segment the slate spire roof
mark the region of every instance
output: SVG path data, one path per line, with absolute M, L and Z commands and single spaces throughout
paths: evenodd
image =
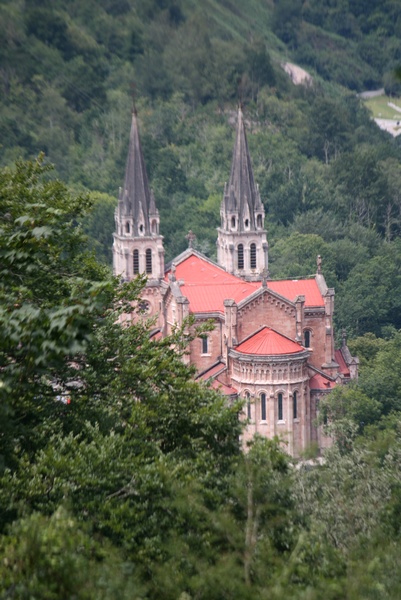
M 258 186 L 255 184 L 252 166 L 249 152 L 242 110 L 239 106 L 238 115 L 236 137 L 232 161 L 231 172 L 229 182 L 225 185 L 223 204 L 226 213 L 237 213 L 239 218 L 239 225 L 241 229 L 246 215 L 250 220 L 251 229 L 256 229 L 255 218 L 255 211 L 263 210 Z
M 120 191 L 118 210 L 121 217 L 133 217 L 134 235 L 139 235 L 138 227 L 143 227 L 145 230 L 140 232 L 146 235 L 150 235 L 150 225 L 149 216 L 158 214 L 155 203 L 153 193 L 150 189 L 143 155 L 140 138 L 136 111 L 133 109 L 129 143 L 129 147 L 123 188 Z

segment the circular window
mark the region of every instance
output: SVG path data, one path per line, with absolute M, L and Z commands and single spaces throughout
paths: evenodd
M 149 302 L 145 300 L 140 300 L 138 304 L 138 312 L 141 314 L 149 314 L 151 310 L 151 306 Z

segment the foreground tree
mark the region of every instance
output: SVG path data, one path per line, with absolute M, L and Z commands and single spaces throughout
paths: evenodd
M 110 281 L 104 281 L 104 271 L 92 259 L 86 249 L 84 237 L 76 224 L 78 219 L 89 206 L 87 197 L 72 197 L 63 184 L 51 179 L 51 167 L 45 165 L 41 156 L 36 162 L 18 163 L 14 171 L 6 169 L 0 173 L 0 380 L 2 434 L 0 438 L 0 456 L 7 465 L 12 459 L 12 455 L 19 449 L 34 449 L 39 441 L 35 432 L 35 425 L 59 410 L 61 405 L 54 402 L 56 394 L 52 385 L 66 365 L 67 360 L 85 349 L 91 335 L 91 322 L 103 309 L 104 303 L 111 293 Z

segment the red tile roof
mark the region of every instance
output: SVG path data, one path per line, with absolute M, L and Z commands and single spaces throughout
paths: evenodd
M 175 274 L 177 281 L 183 281 L 181 288 L 182 294 L 190 301 L 190 309 L 191 313 L 204 312 L 224 312 L 224 299 L 232 299 L 237 303 L 239 303 L 261 287 L 261 282 L 248 282 L 227 272 L 217 265 L 194 253 L 177 264 Z M 324 306 L 323 298 L 314 279 L 298 280 L 268 281 L 267 285 L 271 290 L 293 302 L 298 295 L 305 295 L 305 306 Z
M 226 367 L 225 363 L 219 362 L 215 364 L 208 369 L 197 376 L 197 379 L 207 380 L 214 377 L 215 376 L 223 371 Z
M 350 377 L 350 373 L 349 369 L 346 364 L 340 349 L 336 350 L 335 351 L 335 359 L 337 363 L 338 363 L 340 368 L 339 369 L 340 373 L 344 375 L 346 377 Z
M 267 327 L 265 327 L 249 338 L 244 342 L 235 348 L 236 351 L 244 354 L 267 355 L 272 355 L 293 354 L 301 352 L 305 349 L 297 343 L 273 330 Z
M 226 396 L 230 396 L 239 394 L 237 390 L 231 386 L 224 384 L 217 379 L 213 381 L 212 386 L 214 389 L 218 390 L 222 394 Z
M 237 390 L 231 386 L 224 383 L 218 380 L 217 375 L 221 373 L 226 367 L 225 363 L 219 362 L 211 367 L 206 371 L 199 375 L 197 378 L 205 381 L 213 379 L 212 383 L 212 387 L 217 390 L 224 395 L 229 396 L 238 394 Z M 214 379 L 212 378 L 217 377 Z
M 315 279 L 300 279 L 298 280 L 291 280 L 273 281 L 269 280 L 267 284 L 269 288 L 293 302 L 298 295 L 305 295 L 305 306 L 310 307 L 324 307 L 324 301 Z
M 322 375 L 318 373 L 317 373 L 312 377 L 310 378 L 309 383 L 310 389 L 321 390 L 327 390 L 331 389 L 335 387 L 335 382 L 328 379 Z
M 183 280 L 184 284 L 181 287 L 182 294 L 189 300 L 191 312 L 224 312 L 224 299 L 232 299 L 238 303 L 260 287 L 260 282 L 246 282 L 235 276 L 228 273 L 222 268 L 207 261 L 196 255 L 192 255 L 177 265 L 176 270 L 176 281 Z

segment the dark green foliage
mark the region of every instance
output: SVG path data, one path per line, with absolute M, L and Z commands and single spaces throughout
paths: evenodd
M 384 85 L 390 93 L 399 93 L 394 71 L 401 62 L 399 5 L 391 1 L 280 0 L 275 3 L 232 0 L 203 3 L 162 0 L 49 1 L 27 0 L 24 10 L 9 0 L 0 5 L 0 158 L 2 166 L 44 150 L 58 171 L 52 173 L 43 163 L 22 164 L 0 175 L 0 451 L 1 483 L 0 594 L 17 598 L 207 598 L 280 599 L 399 598 L 400 424 L 400 264 L 400 145 L 375 128 L 357 97 L 334 84 L 358 91 Z M 238 407 L 228 408 L 213 390 L 196 385 L 180 358 L 186 339 L 182 331 L 160 343 L 149 340 L 149 323 L 123 329 L 115 322 L 124 302 L 129 313 L 143 282 L 119 290 L 88 253 L 80 223 L 99 259 L 109 264 L 115 199 L 124 174 L 133 90 L 138 108 L 146 163 L 158 206 L 168 259 L 185 249 L 188 229 L 197 233 L 196 247 L 213 257 L 222 190 L 229 175 L 237 100 L 244 101 L 248 139 L 255 173 L 266 209 L 272 276 L 307 276 L 316 272 L 316 255 L 321 253 L 327 282 L 336 286 L 336 324 L 361 337 L 348 343 L 361 360 L 359 384 L 337 390 L 321 408 L 337 438 L 324 466 L 293 470 L 277 441 L 257 441 L 244 456 L 238 448 Z M 283 59 L 302 63 L 315 77 L 311 89 L 293 86 L 279 65 Z M 55 175 L 92 194 L 70 194 Z
M 57 379 L 60 369 L 65 369 L 65 360 L 85 349 L 91 334 L 91 327 L 87 319 L 89 314 L 94 318 L 102 309 L 109 283 L 103 281 L 104 271 L 93 260 L 87 251 L 77 220 L 90 205 L 86 197 L 72 197 L 63 184 L 45 177 L 51 169 L 43 165 L 41 159 L 33 163 L 18 163 L 15 171 L 3 170 L 0 175 L 1 217 L 0 238 L 1 272 L 0 299 L 0 325 L 1 407 L 5 428 L 1 441 L 0 455 L 7 463 L 16 450 L 34 448 L 41 434 L 38 430 L 33 436 L 31 431 L 42 415 L 60 414 L 60 406 L 50 385 L 52 380 Z
M 49 179 L 49 170 L 40 163 L 19 163 L 15 171 L 2 171 L 1 250 L 3 270 L 1 294 L 1 418 L 2 468 L 0 486 L 0 593 L 17 597 L 104 599 L 110 598 L 261 598 L 344 598 L 375 597 L 374 589 L 385 590 L 388 598 L 398 598 L 400 582 L 395 567 L 399 550 L 401 365 L 400 334 L 386 328 L 387 340 L 368 335 L 354 341 L 352 349 L 362 357 L 359 383 L 336 389 L 320 406 L 320 415 L 326 416 L 335 441 L 322 466 L 293 467 L 277 440 L 255 439 L 245 453 L 240 452 L 238 406 L 227 407 L 225 400 L 209 387 L 193 382 L 193 371 L 181 361 L 189 338 L 186 328 L 159 342 L 148 336 L 153 323 L 140 320 L 124 328 L 117 319 L 135 310 L 142 279 L 120 287 L 89 259 L 78 223 L 90 206 L 88 198 L 72 196 L 60 182 Z M 334 248 L 340 239 L 366 262 L 385 260 L 393 280 L 398 258 L 398 240 L 385 244 L 361 226 L 340 226 L 325 240 L 308 229 L 314 213 L 295 219 L 293 235 L 275 245 L 277 269 L 302 257 L 296 269 L 314 270 L 314 254 L 324 252 L 328 275 L 335 277 L 340 267 Z M 201 206 L 205 218 L 214 212 L 220 197 L 211 195 Z M 109 204 L 107 195 L 94 200 L 98 207 Z M 24 306 L 35 312 L 37 320 L 28 319 Z M 367 261 L 366 257 L 377 245 L 380 253 Z M 358 269 L 348 261 L 344 271 Z M 71 404 L 62 403 L 68 394 Z
M 302 18 L 302 4 L 301 0 L 277 0 L 275 3 L 272 26 L 273 26 L 274 30 L 284 43 L 288 44 L 291 49 L 297 48 L 297 37 Z
M 67 60 L 72 57 L 73 51 L 73 47 L 69 39 L 67 25 L 62 16 L 58 14 L 45 9 L 36 8 L 27 12 L 26 21 L 26 28 L 28 35 L 33 35 L 43 42 L 60 50 L 63 55 Z

